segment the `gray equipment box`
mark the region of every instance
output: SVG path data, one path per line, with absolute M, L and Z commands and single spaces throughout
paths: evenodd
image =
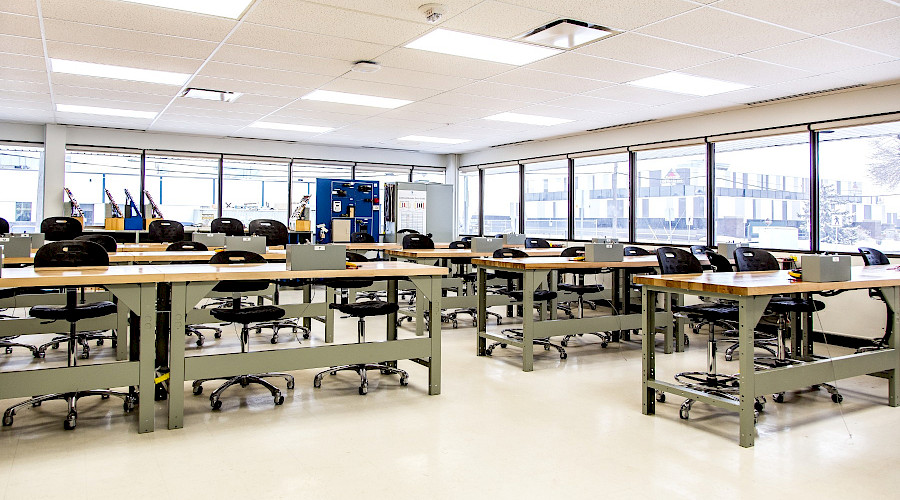
M 593 243 L 585 245 L 585 261 L 590 262 L 622 262 L 624 259 L 624 245 L 620 243 Z
M 826 255 L 801 255 L 802 280 L 810 282 L 827 282 L 848 281 L 851 277 L 851 261 L 850 256 Z
M 43 233 L 12 233 L 4 236 L 15 237 L 30 238 L 31 242 L 31 248 L 35 249 L 39 248 L 45 244 L 45 239 Z
M 592 238 L 592 243 L 599 243 L 603 244 L 608 243 L 617 243 L 619 242 L 618 238 L 603 237 L 600 237 L 596 238 Z
M 505 240 L 506 244 L 513 245 L 524 245 L 525 243 L 526 236 L 523 234 L 514 233 L 510 233 L 505 236 Z
M 0 244 L 3 248 L 3 253 L 7 258 L 12 257 L 30 257 L 31 251 L 32 241 L 30 237 L 16 236 L 5 236 L 0 238 Z
M 194 232 L 192 235 L 192 241 L 202 243 L 209 247 L 225 247 L 225 233 L 216 233 Z
M 745 247 L 749 246 L 745 243 L 719 243 L 717 247 L 717 253 L 730 259 L 733 258 L 734 252 L 736 248 L 741 247 Z
M 287 270 L 293 271 L 312 270 L 337 270 L 346 269 L 346 245 L 327 244 L 329 245 L 286 245 L 286 258 Z
M 472 239 L 471 249 L 473 252 L 484 253 L 492 253 L 497 250 L 503 248 L 504 244 L 504 238 L 493 238 L 477 237 Z
M 263 236 L 225 236 L 225 250 L 231 250 L 250 251 L 261 255 L 266 253 L 266 238 Z

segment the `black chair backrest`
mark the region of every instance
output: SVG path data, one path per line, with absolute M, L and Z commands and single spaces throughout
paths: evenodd
M 875 265 L 883 265 L 890 264 L 890 261 L 884 253 L 874 248 L 866 247 L 860 247 L 859 250 L 866 266 Z
M 66 240 L 48 243 L 40 247 L 34 256 L 34 268 L 49 267 L 71 267 L 94 266 L 109 266 L 109 255 L 100 244 L 90 241 Z
M 780 269 L 777 259 L 770 253 L 764 250 L 745 247 L 739 247 L 734 250 L 734 255 L 738 271 L 771 271 Z
M 45 235 L 45 239 L 51 241 L 55 241 L 72 240 L 81 235 L 83 230 L 81 222 L 77 219 L 70 217 L 50 217 L 43 220 L 40 227 L 41 231 Z
M 220 217 L 222 218 L 217 218 L 212 221 L 210 227 L 210 232 L 217 233 L 223 233 L 227 236 L 243 236 L 245 235 L 243 222 L 238 219 L 226 217 Z
M 402 249 L 434 249 L 434 243 L 432 239 L 426 235 L 424 235 L 417 233 L 412 233 L 404 236 L 402 242 Z
M 253 252 L 237 250 L 225 250 L 212 256 L 208 262 L 210 264 L 249 264 L 266 263 L 266 260 L 260 255 Z M 236 293 L 251 292 L 265 290 L 270 284 L 270 280 L 222 280 L 212 289 L 217 292 Z
M 452 249 L 471 249 L 471 241 L 466 241 L 461 240 L 457 241 L 454 241 L 449 244 L 449 248 Z
M 651 255 L 651 252 L 643 248 L 634 246 L 626 246 L 623 250 L 625 256 L 640 256 Z
M 200 242 L 188 241 L 180 241 L 170 244 L 166 249 L 166 251 L 208 251 L 208 247 L 204 243 Z
M 680 274 L 703 273 L 702 266 L 697 258 L 690 252 L 679 248 L 671 247 L 661 247 L 656 250 L 657 258 L 660 268 L 662 274 Z
M 369 262 L 369 259 L 363 255 L 352 251 L 346 251 L 346 262 Z
M 541 238 L 525 238 L 525 248 L 551 248 L 551 244 L 545 239 Z
M 711 267 L 714 272 L 733 272 L 733 268 L 727 257 L 726 257 L 711 250 L 705 253 Z
M 350 243 L 375 243 L 375 238 L 370 234 L 366 232 L 355 232 L 350 234 Z
M 151 222 L 148 227 L 149 240 L 153 242 L 171 242 L 182 241 L 184 238 L 184 227 L 180 222 L 172 220 L 160 219 Z
M 465 237 L 461 237 L 460 241 L 466 242 L 470 242 L 472 241 L 472 237 L 470 236 L 463 236 Z
M 502 248 L 494 251 L 492 257 L 495 258 L 524 258 L 529 257 L 527 253 L 521 250 L 513 248 Z
M 248 229 L 250 235 L 264 236 L 266 239 L 266 245 L 271 246 L 286 245 L 288 242 L 288 231 L 286 226 L 279 221 L 268 219 L 257 219 L 250 222 Z
M 100 245 L 109 253 L 115 253 L 117 249 L 117 242 L 113 236 L 102 234 L 89 234 L 79 236 L 73 239 L 80 241 L 91 241 Z
M 412 229 L 401 229 L 397 231 L 397 234 L 403 234 L 407 233 L 412 234 L 417 234 L 420 232 L 419 231 Z
M 703 255 L 709 251 L 714 251 L 714 248 L 704 245 L 691 245 L 690 248 L 691 253 L 695 255 Z
M 6 234 L 10 233 L 10 228 L 9 224 L 7 220 L 3 218 L 0 218 L 0 234 Z
M 568 247 L 562 250 L 560 257 L 575 257 L 584 255 L 585 251 L 585 246 L 574 246 L 572 247 Z

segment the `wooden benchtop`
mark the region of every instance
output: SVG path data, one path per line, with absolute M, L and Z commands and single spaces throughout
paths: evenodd
M 493 258 L 476 258 L 471 261 L 476 266 L 480 265 L 520 270 L 539 269 L 563 269 L 570 270 L 608 268 L 628 268 L 657 267 L 658 263 L 655 255 L 649 256 L 627 256 L 620 262 L 598 262 L 574 261 L 567 257 L 538 257 L 497 259 Z M 538 249 L 542 251 L 551 249 Z M 706 262 L 704 258 L 700 262 Z
M 900 272 L 895 265 L 883 265 L 879 266 L 852 267 L 850 281 L 818 283 L 799 281 L 792 281 L 787 271 L 767 271 L 724 273 L 685 274 L 677 275 L 642 275 L 634 278 L 634 282 L 639 284 L 710 293 L 722 293 L 743 296 L 768 295 L 787 293 L 795 293 L 900 286 Z
M 66 268 L 4 268 L 0 277 L 0 287 L 23 287 L 100 285 L 134 283 L 148 283 L 165 281 L 165 272 L 157 266 L 151 265 L 115 265 L 113 266 Z
M 387 250 L 388 255 L 407 258 L 460 258 L 489 257 L 493 252 L 475 252 L 469 249 L 437 249 L 407 249 Z M 558 256 L 562 252 L 563 248 L 534 248 L 524 249 L 520 249 L 525 252 L 530 256 Z

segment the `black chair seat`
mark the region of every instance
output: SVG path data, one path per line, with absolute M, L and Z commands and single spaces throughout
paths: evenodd
M 468 273 L 463 273 L 455 275 L 455 277 L 458 277 L 467 282 L 475 282 L 477 279 L 477 272 L 470 272 Z M 494 278 L 494 273 L 486 273 L 486 279 L 489 280 Z
M 330 304 L 329 307 L 340 311 L 345 314 L 356 317 L 363 317 L 385 315 L 395 313 L 399 310 L 399 305 L 395 303 L 391 303 L 382 301 L 364 301 L 360 302 L 343 304 Z
M 558 293 L 554 292 L 545 290 L 537 290 L 534 292 L 533 299 L 535 301 L 548 301 L 557 298 Z M 523 292 L 518 290 L 508 292 L 509 296 L 517 301 L 523 301 Z
M 590 293 L 596 293 L 604 290 L 604 287 L 601 285 L 581 285 L 564 283 L 558 285 L 558 289 L 564 291 L 572 292 L 577 294 L 582 295 Z
M 701 317 L 708 320 L 715 321 L 737 321 L 739 318 L 739 310 L 737 306 L 722 304 L 711 303 L 709 304 L 704 304 L 681 306 L 676 306 L 672 307 L 672 311 L 690 316 L 694 316 Z
M 243 324 L 272 321 L 282 318 L 285 314 L 284 310 L 275 306 L 267 305 L 265 306 L 258 306 L 236 309 L 230 307 L 210 309 L 210 314 L 215 318 L 224 322 L 231 322 Z
M 825 308 L 825 304 L 822 301 L 791 298 L 791 299 L 772 301 L 768 304 L 768 309 L 777 314 L 784 314 L 794 312 L 800 313 L 811 312 L 816 312 Z
M 118 308 L 113 302 L 105 301 L 86 304 L 78 304 L 73 308 L 69 308 L 65 306 L 54 306 L 42 305 L 31 307 L 29 314 L 34 318 L 50 320 L 62 320 L 73 323 L 81 320 L 101 317 L 116 313 Z
M 0 299 L 5 299 L 15 297 L 19 289 L 15 288 L 0 288 Z
M 349 289 L 365 288 L 373 285 L 375 281 L 371 280 L 354 278 L 330 278 L 322 281 L 325 285 L 332 288 Z

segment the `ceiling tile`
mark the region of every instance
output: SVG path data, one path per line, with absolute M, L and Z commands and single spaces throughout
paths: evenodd
M 134 110 L 139 111 L 162 112 L 164 105 L 149 103 L 125 101 L 120 101 L 104 98 L 94 98 L 67 96 L 57 96 L 55 103 L 62 104 L 99 107 L 108 108 Z
M 24 110 L 29 110 L 52 111 L 50 103 L 49 95 L 38 94 L 26 95 L 11 93 L 4 93 L 0 98 L 0 107 L 7 108 L 20 108 Z
M 449 29 L 501 38 L 512 38 L 549 23 L 559 18 L 554 14 L 491 0 L 486 0 L 443 23 L 440 27 Z
M 900 82 L 900 61 L 894 61 L 886 63 L 856 68 L 850 70 L 832 73 L 835 76 L 848 79 L 861 83 L 872 84 L 877 84 L 893 82 Z
M 329 58 L 351 61 L 374 59 L 392 47 L 391 46 L 336 37 L 253 24 L 242 24 L 229 39 L 230 44 L 316 56 L 327 54 Z
M 489 81 L 499 83 L 546 90 L 559 91 L 570 93 L 580 93 L 615 85 L 612 83 L 543 71 L 534 70 L 526 68 L 519 68 L 490 78 Z
M 56 113 L 56 119 L 57 123 L 67 125 L 75 125 L 116 128 L 138 130 L 147 130 L 151 122 L 149 119 L 145 119 L 105 116 L 70 113 Z
M 622 101 L 637 104 L 654 106 L 655 105 L 661 105 L 688 100 L 694 98 L 694 96 L 637 87 L 629 85 L 619 85 L 614 87 L 610 87 L 592 92 L 584 93 L 587 96 Z
M 311 112 L 321 112 L 345 114 L 364 116 L 373 116 L 385 111 L 384 109 L 372 107 L 320 101 L 304 100 L 298 100 L 290 105 L 290 109 L 305 110 Z
M 529 88 L 490 82 L 478 82 L 456 89 L 455 92 L 459 93 L 513 100 L 532 103 L 539 103 L 567 96 L 567 93 Z
M 556 117 L 579 121 L 582 120 L 587 120 L 595 118 L 599 115 L 606 115 L 606 113 L 601 113 L 591 110 L 582 110 L 570 108 L 564 108 L 557 106 L 541 104 L 516 108 L 513 112 L 543 116 Z
M 216 47 L 216 43 L 207 41 L 114 28 L 105 27 L 46 18 L 44 25 L 47 40 L 72 43 L 76 44 L 134 51 L 198 59 L 204 59 L 209 56 Z
M 437 53 L 400 47 L 393 49 L 378 57 L 376 61 L 385 66 L 418 71 L 442 74 L 471 79 L 484 79 L 505 72 L 515 67 L 505 64 Z
M 236 21 L 219 17 L 196 14 L 177 10 L 160 8 L 126 2 L 109 0 L 78 1 L 66 0 L 42 0 L 42 13 L 45 19 L 57 19 L 110 27 L 220 42 L 235 25 Z
M 340 92 L 353 93 L 374 96 L 417 101 L 428 98 L 441 92 L 438 90 L 373 82 L 368 82 L 343 78 L 339 78 L 319 87 L 319 89 Z
M 350 69 L 351 65 L 348 61 L 283 52 L 228 44 L 224 44 L 213 57 L 211 61 L 282 70 L 287 68 L 307 73 L 334 76 L 338 76 L 345 73 Z
M 243 104 L 248 104 L 278 108 L 288 105 L 296 99 L 293 97 L 280 97 L 255 94 L 245 93 L 239 97 L 237 101 Z
M 802 40 L 781 46 L 754 52 L 746 55 L 751 58 L 801 69 L 817 73 L 824 73 L 891 61 L 890 57 L 855 48 L 842 44 L 818 38 Z
M 388 84 L 393 84 L 447 91 L 471 83 L 472 79 L 409 70 L 389 67 L 384 67 L 373 73 L 348 72 L 343 77 L 347 79 Z
M 269 121 L 273 122 L 332 127 L 339 127 L 358 122 L 365 119 L 364 115 L 329 112 L 318 110 L 300 109 L 290 106 L 274 113 L 264 118 L 263 121 Z
M 451 116 L 411 110 L 407 109 L 413 104 L 396 109 L 387 111 L 379 115 L 379 117 L 399 119 L 416 121 L 434 124 L 439 124 L 446 125 L 454 123 L 458 123 L 472 118 L 468 117 Z
M 0 74 L 0 91 L 5 92 L 21 92 L 31 94 L 36 94 L 47 95 L 49 99 L 49 86 L 46 80 L 42 81 L 12 80 L 3 78 L 7 75 Z
M 36 2 L 33 0 L 4 0 L 0 5 L 0 12 L 19 14 L 33 16 L 37 16 Z
M 180 89 L 176 86 L 139 82 L 134 82 L 122 80 L 75 75 L 56 73 L 51 74 L 53 86 L 61 85 L 91 89 L 95 89 L 141 93 L 166 96 L 170 98 L 174 96 Z
M 42 83 L 46 84 L 48 82 L 46 70 L 42 71 L 24 70 L 5 68 L 0 68 L 0 79 L 11 81 L 30 83 Z
M 640 33 L 732 54 L 739 54 L 774 46 L 806 38 L 807 35 L 708 7 L 703 7 L 638 30 Z
M 734 57 L 727 59 L 683 70 L 684 73 L 749 85 L 758 86 L 767 85 L 810 76 L 814 73 L 806 71 L 749 59 L 745 57 Z
M 37 17 L 0 12 L 0 34 L 35 38 L 40 39 L 40 23 Z
M 420 0 L 309 0 L 318 4 L 333 6 L 355 11 L 381 15 L 389 15 L 394 18 L 418 22 L 426 24 L 424 16 L 418 11 L 418 7 L 424 3 Z M 450 2 L 443 2 L 446 7 L 445 20 L 450 19 L 483 0 L 454 0 Z
M 570 52 L 551 57 L 547 59 L 530 64 L 528 68 L 533 69 L 617 83 L 626 82 L 666 72 L 663 70 L 574 53 Z
M 430 25 L 396 19 L 382 15 L 374 15 L 315 3 L 299 2 L 292 0 L 270 0 L 263 2 L 259 2 L 254 9 L 244 17 L 245 22 L 292 29 L 300 31 L 329 35 L 340 34 L 346 38 L 390 45 L 399 45 L 420 35 L 429 29 Z
M 108 99 L 112 101 L 133 102 L 140 102 L 158 105 L 160 109 L 171 101 L 172 96 L 168 95 L 161 95 L 120 90 L 100 89 L 96 89 L 70 86 L 54 83 L 54 93 L 57 99 L 64 97 L 103 99 Z
M 457 105 L 437 103 L 432 99 L 420 102 L 415 102 L 393 111 L 398 111 L 402 110 L 412 112 L 428 113 L 447 117 L 454 120 L 479 118 L 493 113 L 493 111 L 485 112 L 485 110 Z M 520 104 L 518 103 L 512 103 L 510 105 Z
M 206 76 L 227 79 L 240 80 L 248 82 L 255 82 L 278 85 L 315 88 L 333 79 L 329 76 L 294 72 L 240 65 L 210 62 L 200 72 L 197 76 Z M 217 89 L 229 91 L 229 89 Z
M 552 13 L 564 18 L 569 18 L 622 30 L 631 30 L 650 23 L 655 22 L 698 7 L 696 4 L 679 0 L 653 0 L 604 2 L 585 0 L 558 0 L 554 1 L 540 0 L 501 0 L 506 3 L 527 7 Z
M 192 59 L 109 48 L 97 47 L 51 41 L 47 41 L 47 48 L 48 56 L 54 58 L 127 67 L 192 74 L 199 68 L 203 61 L 199 59 Z
M 739 103 L 746 103 L 824 90 L 853 85 L 854 81 L 832 75 L 819 75 L 780 83 L 768 86 L 741 90 L 718 95 L 723 99 Z
M 199 123 L 194 121 L 186 122 L 178 120 L 161 119 L 153 124 L 152 130 L 158 132 L 166 132 L 197 135 L 222 136 L 229 136 L 241 129 L 239 126 L 229 125 L 223 125 L 216 123 Z
M 826 38 L 850 44 L 858 47 L 876 51 L 896 57 L 900 57 L 900 17 L 892 20 L 885 21 L 843 31 L 829 34 Z
M 588 45 L 575 51 L 582 54 L 596 56 L 625 62 L 674 70 L 722 59 L 729 56 L 723 53 L 708 50 L 634 33 L 626 33 L 604 39 Z
M 714 4 L 713 8 L 725 10 L 782 26 L 814 34 L 822 34 L 900 16 L 900 5 L 894 4 L 881 0 L 792 0 L 788 3 L 781 0 L 722 0 Z
M 580 96 L 572 96 L 552 101 L 544 104 L 551 106 L 581 110 L 593 111 L 603 113 L 615 113 L 628 112 L 645 106 L 625 102 L 600 98 L 591 97 L 579 95 Z M 566 116 L 558 116 L 561 118 L 566 118 Z
M 206 76 L 197 76 L 188 83 L 188 86 L 196 88 L 212 89 L 223 90 L 248 94 L 256 94 L 260 95 L 295 99 L 313 90 L 309 88 L 267 84 L 258 82 L 249 82 L 238 80 Z
M 45 59 L 41 57 L 21 55 L 5 53 L 0 52 L 0 75 L 2 75 L 3 68 L 30 70 L 33 71 L 42 71 L 46 72 L 46 66 Z
M 480 111 L 479 116 L 486 116 L 500 112 L 508 111 L 529 104 L 524 102 L 463 94 L 455 92 L 448 92 L 428 99 L 422 102 L 441 104 L 452 106 L 458 106 L 476 109 Z
M 43 50 L 43 46 L 40 39 L 5 35 L 0 34 L 0 52 L 5 53 L 42 57 L 44 56 Z
M 48 109 L 27 109 L 17 106 L 8 107 L 4 105 L 3 100 L 0 98 L 0 121 L 10 122 L 31 123 L 43 124 L 48 123 L 54 123 L 54 117 L 52 112 Z
M 239 117 L 250 119 L 254 119 L 268 114 L 277 110 L 280 106 L 261 106 L 247 103 L 242 101 L 243 96 L 234 102 L 229 102 L 215 101 L 182 97 L 176 98 L 174 102 L 167 112 L 170 111 L 181 114 L 200 116 L 214 116 L 221 115 L 225 117 L 232 115 Z

